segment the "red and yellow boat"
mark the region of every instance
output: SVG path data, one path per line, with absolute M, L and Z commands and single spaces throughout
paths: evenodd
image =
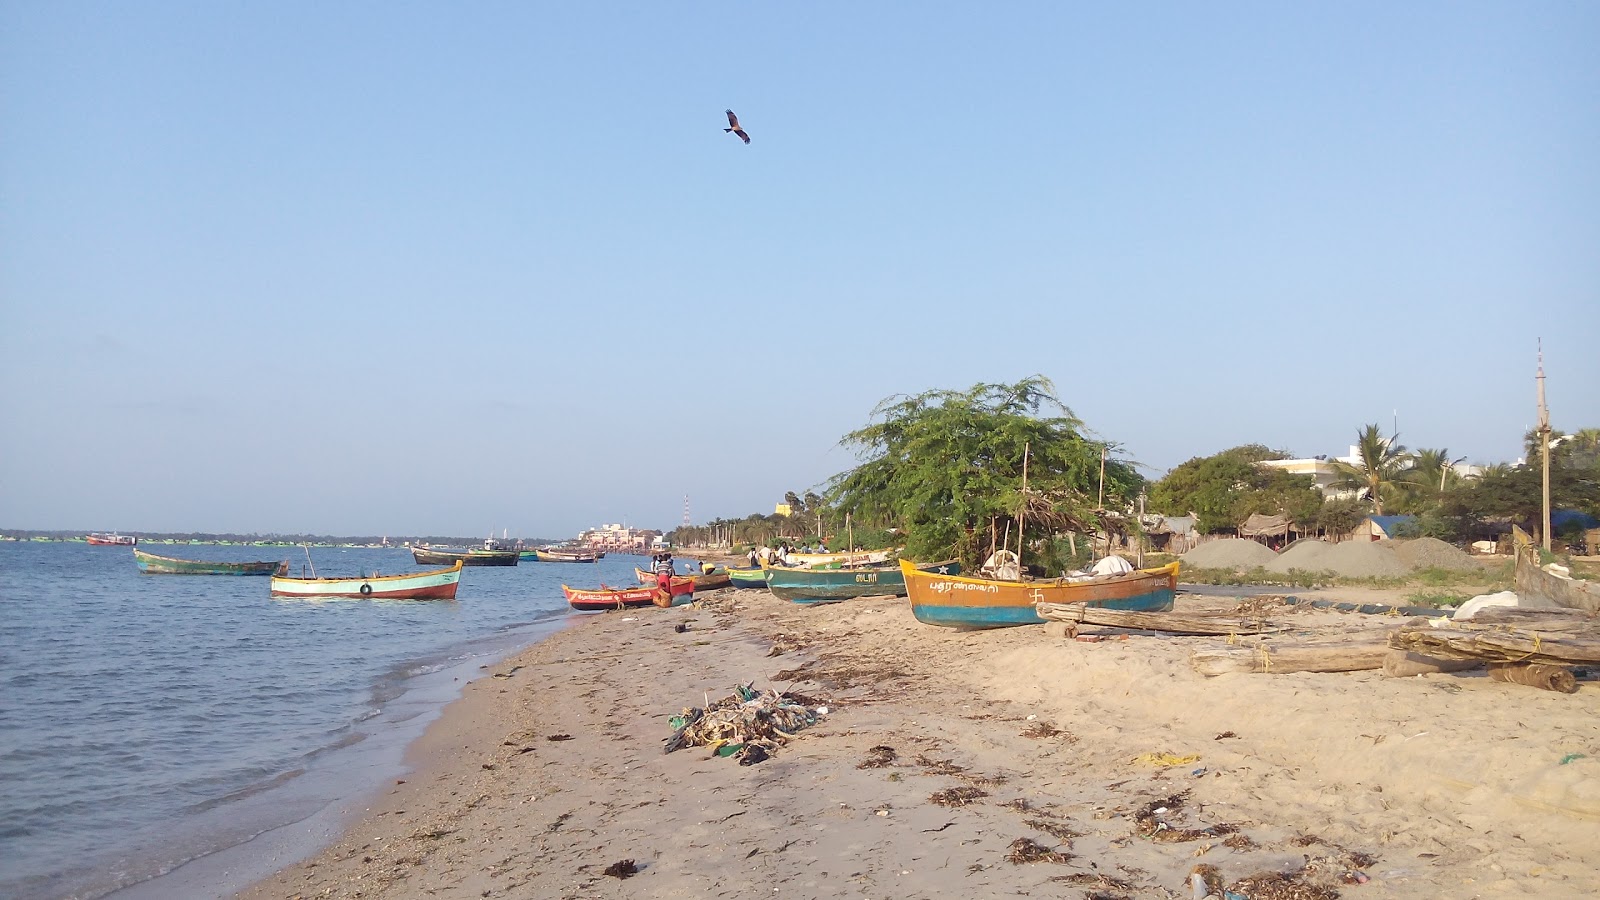
M 653 585 L 634 588 L 617 589 L 602 585 L 600 589 L 575 589 L 563 584 L 562 588 L 571 608 L 578 611 L 601 611 L 654 605 L 657 588 Z M 675 578 L 670 585 L 671 605 L 679 605 L 692 601 L 695 588 L 693 580 L 688 578 Z

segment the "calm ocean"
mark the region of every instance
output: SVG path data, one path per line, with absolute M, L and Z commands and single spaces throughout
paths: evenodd
M 140 576 L 128 548 L 66 543 L 0 542 L 0 896 L 19 898 L 97 897 L 133 885 L 127 896 L 217 896 L 293 861 L 311 842 L 332 837 L 345 820 L 331 814 L 339 802 L 367 794 L 401 771 L 400 751 L 483 666 L 562 627 L 570 618 L 560 585 L 632 584 L 635 557 L 614 555 L 593 565 L 526 562 L 512 568 L 467 567 L 455 602 L 355 601 L 317 603 L 269 598 L 267 577 Z M 419 571 L 405 549 L 311 549 L 320 576 Z M 301 548 L 156 545 L 148 551 L 185 558 L 225 560 L 289 559 L 296 575 L 306 558 Z M 205 872 L 206 861 L 232 858 L 224 871 Z M 195 860 L 157 883 L 148 881 Z

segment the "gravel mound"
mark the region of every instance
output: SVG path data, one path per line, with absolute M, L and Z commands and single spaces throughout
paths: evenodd
M 1270 571 L 1284 573 L 1294 570 L 1310 572 L 1330 572 L 1338 576 L 1352 578 L 1370 578 L 1402 577 L 1413 569 L 1388 543 L 1350 541 L 1334 544 L 1316 540 L 1298 541 L 1288 548 L 1266 567 Z
M 1237 538 L 1227 538 L 1204 543 L 1179 557 L 1182 564 L 1189 567 L 1247 570 L 1266 566 L 1277 558 L 1273 551 L 1256 541 Z
M 1465 552 L 1443 541 L 1437 539 L 1424 537 L 1418 539 L 1395 542 L 1395 550 L 1399 557 L 1414 569 L 1437 568 L 1452 570 L 1469 570 L 1479 568 L 1479 564 Z

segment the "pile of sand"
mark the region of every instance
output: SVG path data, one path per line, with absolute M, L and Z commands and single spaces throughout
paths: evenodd
M 1465 552 L 1443 541 L 1433 538 L 1424 537 L 1419 539 L 1394 542 L 1395 551 L 1402 560 L 1414 569 L 1438 568 L 1452 570 L 1469 570 L 1478 568 L 1479 564 Z
M 1182 565 L 1197 568 L 1216 568 L 1246 570 L 1267 566 L 1277 557 L 1272 550 L 1253 540 L 1234 538 L 1227 538 L 1204 543 L 1180 557 Z
M 1284 573 L 1294 570 L 1309 572 L 1329 572 L 1338 576 L 1352 578 L 1377 578 L 1402 577 L 1413 569 L 1389 544 L 1354 541 L 1331 544 L 1318 540 L 1301 540 L 1292 545 L 1279 555 L 1266 567 L 1269 571 Z

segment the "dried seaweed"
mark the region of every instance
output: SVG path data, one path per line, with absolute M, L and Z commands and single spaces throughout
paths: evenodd
M 1009 845 L 1009 850 L 1006 856 L 1006 860 L 1014 864 L 1033 863 L 1037 862 L 1066 863 L 1071 859 L 1071 855 L 1051 850 L 1039 844 L 1028 838 L 1018 838 Z
M 952 788 L 940 791 L 930 795 L 929 801 L 938 805 L 950 807 L 959 807 L 971 804 L 982 798 L 989 796 L 986 792 L 974 787 L 967 786 Z
M 1021 733 L 1021 736 L 1037 740 L 1056 737 L 1065 734 L 1067 742 L 1076 742 L 1077 738 L 1064 730 L 1060 729 L 1045 721 L 1039 721 L 1034 723 Z
M 1230 836 L 1221 843 L 1233 850 L 1242 852 L 1257 849 L 1259 845 L 1249 837 L 1241 833 L 1237 833 Z
M 1310 883 L 1301 873 L 1289 874 L 1277 872 L 1259 872 L 1236 881 L 1227 889 L 1231 892 L 1245 896 L 1253 900 L 1337 900 L 1340 895 L 1336 888 Z
M 1220 824 L 1203 829 L 1177 828 L 1162 817 L 1181 813 L 1187 798 L 1187 791 L 1147 803 L 1135 813 L 1134 818 L 1137 832 L 1144 837 L 1160 843 L 1186 842 L 1233 833 L 1237 831 L 1236 826 Z
M 637 873 L 638 869 L 633 859 L 625 859 L 614 863 L 607 867 L 603 872 L 604 875 L 623 879 L 631 877 Z
M 1081 835 L 1065 825 L 1060 823 L 1041 818 L 1024 820 L 1026 825 L 1050 835 L 1062 841 L 1068 842 Z
M 867 758 L 857 765 L 857 769 L 878 768 L 887 767 L 893 763 L 897 756 L 897 752 L 894 748 L 884 745 L 878 745 L 868 749 Z

